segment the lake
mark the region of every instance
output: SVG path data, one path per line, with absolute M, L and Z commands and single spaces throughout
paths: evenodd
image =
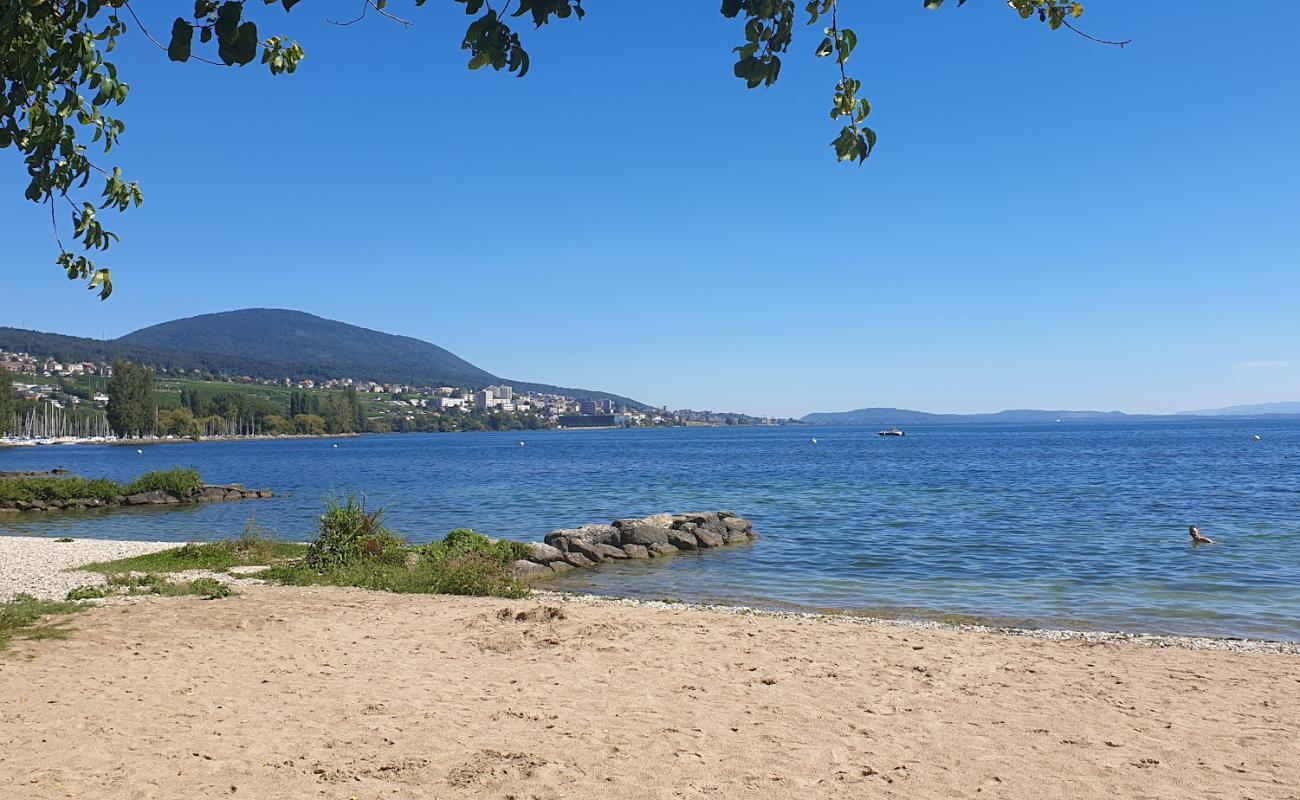
M 780 607 L 819 608 L 920 616 L 967 614 L 995 621 L 1061 627 L 1300 640 L 1300 421 L 1189 421 L 1160 423 L 912 426 L 905 438 L 878 437 L 874 429 L 824 427 L 716 428 L 389 435 L 358 438 L 168 444 L 143 447 L 84 446 L 0 449 L 0 470 L 67 468 L 78 474 L 128 480 L 143 472 L 175 465 L 197 466 L 207 481 L 271 488 L 284 496 L 269 500 L 0 518 L 0 534 L 188 541 L 236 535 L 249 518 L 282 538 L 307 539 L 325 494 L 363 492 L 371 506 L 388 508 L 388 523 L 412 542 L 429 541 L 459 526 L 516 539 L 538 539 L 551 529 L 665 511 L 730 509 L 753 520 L 762 538 L 754 544 L 570 573 L 548 586 L 595 593 Z M 1186 532 L 1195 523 L 1219 544 L 1193 548 Z

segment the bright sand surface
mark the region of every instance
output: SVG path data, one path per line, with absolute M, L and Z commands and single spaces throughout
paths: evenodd
M 0 657 L 0 797 L 7 798 L 752 798 L 1300 798 L 1300 659 L 1293 655 L 1226 652 L 1009 636 L 982 632 L 609 603 L 395 595 L 347 589 L 255 586 L 230 599 L 156 598 L 107 604 L 71 618 L 75 634 L 65 641 L 16 641 Z

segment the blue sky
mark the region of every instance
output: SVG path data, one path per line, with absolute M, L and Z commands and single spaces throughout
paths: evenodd
M 114 160 L 143 185 L 147 202 L 112 225 L 125 239 L 104 261 L 115 271 L 116 294 L 101 304 L 56 270 L 46 211 L 20 199 L 25 180 L 12 149 L 0 157 L 0 324 L 110 338 L 170 318 L 243 307 L 286 307 L 432 341 L 501 376 L 612 390 L 657 404 L 790 415 L 874 405 L 963 412 L 1017 407 L 1092 408 L 1155 412 L 1300 398 L 1300 64 L 1293 55 L 1300 7 L 1122 2 L 1094 0 L 1082 22 L 1091 33 L 1135 41 L 1122 51 L 1027 22 L 994 1 L 924 12 L 921 2 L 845 2 L 841 14 L 861 39 L 851 66 L 873 103 L 880 147 L 863 168 L 836 164 L 828 144 L 839 128 L 828 118 L 834 66 L 811 56 L 821 33 L 801 28 L 776 87 L 748 92 L 730 73 L 741 26 L 720 17 L 715 3 L 667 1 L 649 18 L 634 4 L 590 0 L 585 21 L 521 30 L 534 67 L 526 78 L 466 70 L 459 44 L 467 20 L 449 0 L 432 0 L 424 9 L 391 4 L 417 23 L 410 31 L 378 18 L 340 29 L 305 2 L 290 15 L 255 4 L 263 35 L 283 31 L 302 41 L 308 56 L 294 77 L 171 62 L 134 34 L 117 53 L 132 94 L 122 113 L 129 127 Z M 170 22 L 144 17 L 157 36 Z

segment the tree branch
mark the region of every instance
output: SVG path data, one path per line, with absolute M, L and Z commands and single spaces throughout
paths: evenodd
M 1078 35 L 1093 42 L 1105 45 L 1116 46 L 1122 48 L 1132 43 L 1132 39 L 1118 41 L 1104 40 L 1093 36 L 1076 28 L 1067 19 L 1062 19 L 1061 22 L 1067 28 Z
M 151 35 L 134 10 L 129 2 L 125 2 L 124 5 L 143 34 L 147 38 L 161 50 L 166 51 L 168 48 Z M 226 66 L 220 62 L 212 61 L 197 55 L 190 55 L 191 59 L 216 66 Z

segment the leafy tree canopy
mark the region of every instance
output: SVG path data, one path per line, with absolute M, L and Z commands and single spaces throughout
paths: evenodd
M 100 149 L 107 155 L 126 129 L 116 111 L 128 98 L 130 86 L 107 57 L 132 27 L 177 62 L 196 60 L 217 65 L 242 67 L 257 60 L 274 75 L 293 74 L 306 54 L 299 44 L 282 35 L 263 36 L 254 17 L 258 6 L 279 6 L 281 12 L 292 12 L 300 0 L 195 0 L 192 14 L 174 18 L 165 44 L 147 30 L 129 0 L 0 0 L 0 149 L 15 148 L 23 157 L 30 180 L 24 197 L 49 206 L 58 252 L 57 262 L 71 280 L 83 280 L 105 300 L 112 292 L 110 269 L 97 265 L 91 256 L 108 249 L 118 237 L 103 227 L 99 211 L 125 211 L 144 202 L 139 184 L 127 180 L 119 167 L 97 164 L 89 154 Z M 529 57 L 514 26 L 540 28 L 556 21 L 581 20 L 587 13 L 582 0 L 455 0 L 471 18 L 462 42 L 471 70 L 489 67 L 523 77 L 529 70 Z M 862 163 L 872 152 L 878 135 L 865 124 L 872 107 L 846 68 L 858 38 L 838 17 L 838 0 L 800 0 L 809 26 L 820 25 L 823 36 L 812 55 L 832 60 L 837 76 L 829 115 L 843 126 L 831 144 L 839 161 Z M 797 11 L 796 0 L 721 0 L 721 15 L 742 22 L 744 41 L 735 48 L 734 74 L 751 89 L 774 84 L 793 40 Z M 1071 30 L 1084 8 L 1072 0 L 1005 0 L 1020 17 Z M 357 23 L 370 12 L 407 25 L 388 10 L 389 0 L 362 0 Z M 65 246 L 57 224 L 60 208 L 70 215 L 76 253 Z M 920 0 L 923 8 L 938 9 L 945 0 Z M 92 180 L 104 182 L 98 198 L 88 188 Z M 418 8 L 429 0 L 407 0 Z

